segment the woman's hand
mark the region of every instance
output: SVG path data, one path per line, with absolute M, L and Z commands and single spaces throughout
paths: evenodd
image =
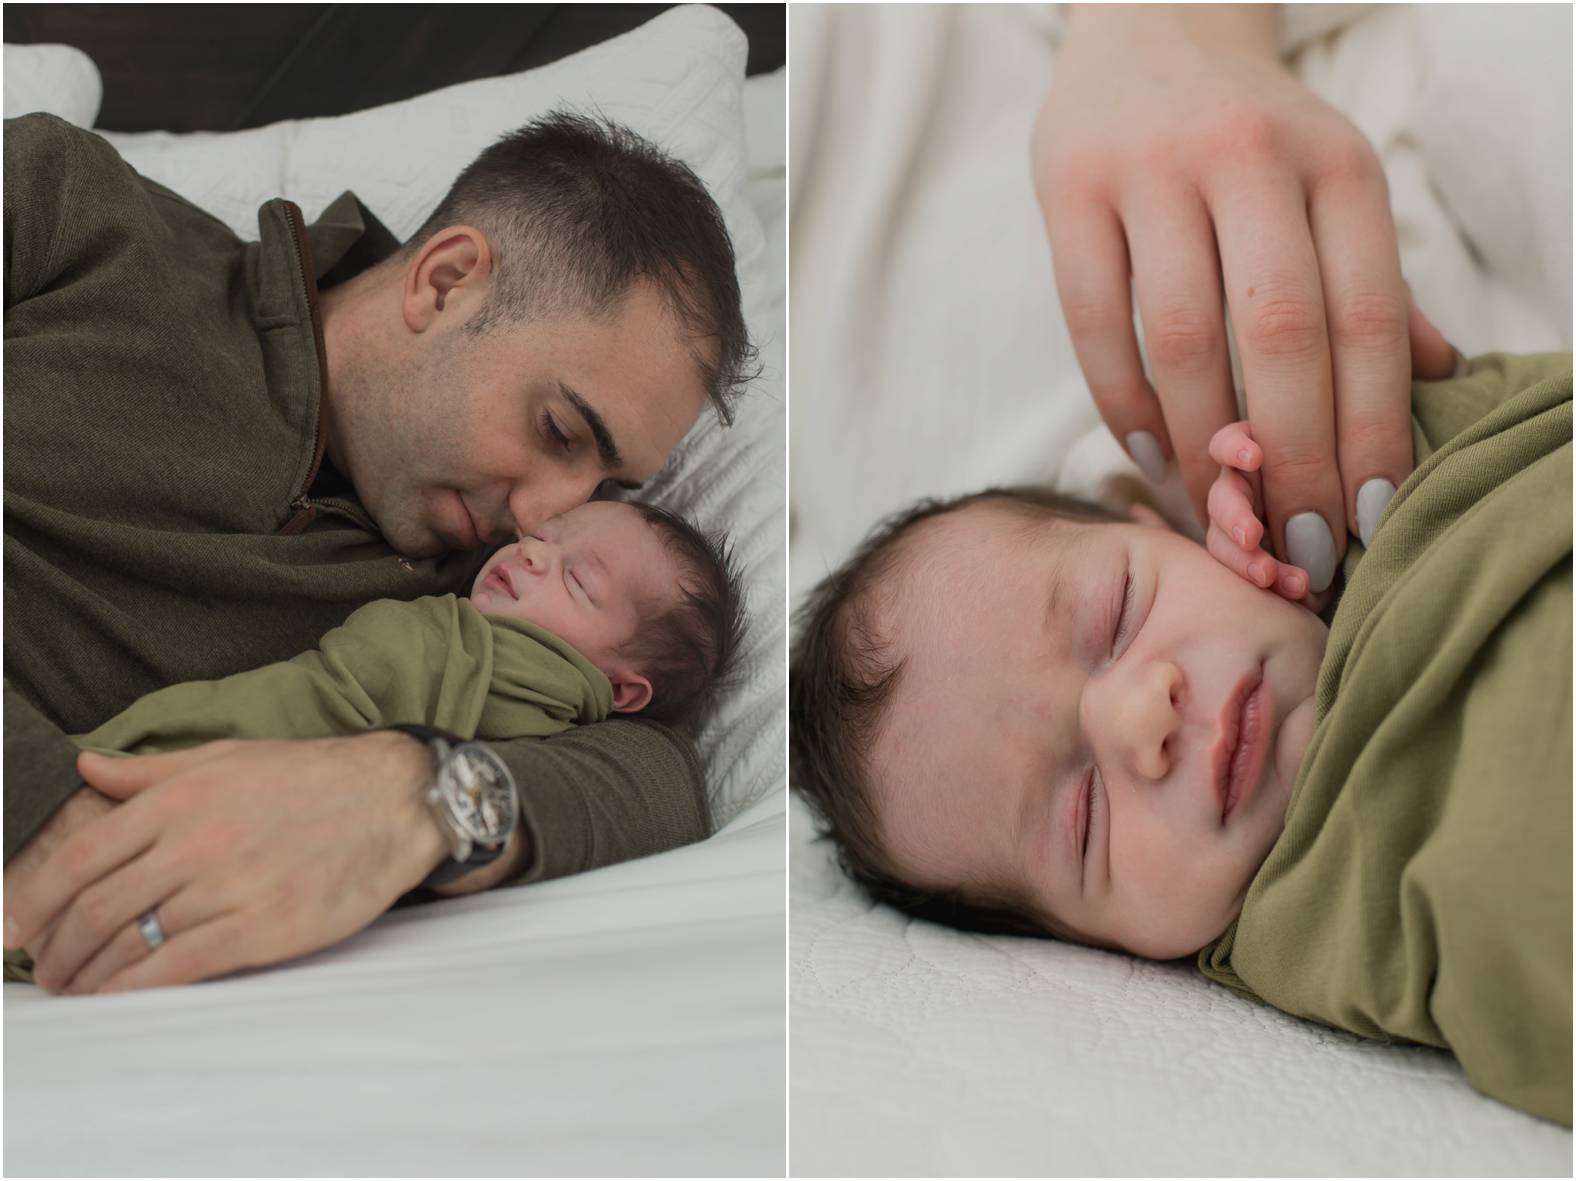
M 1455 363 L 1451 348 L 1414 306 L 1402 278 L 1386 183 L 1377 157 L 1355 126 L 1309 91 L 1278 63 L 1274 9 L 1261 6 L 1114 6 L 1070 9 L 1068 38 L 1035 130 L 1033 170 L 1053 253 L 1057 285 L 1076 353 L 1103 419 L 1153 481 L 1174 454 L 1201 522 L 1215 471 L 1207 443 L 1236 413 L 1225 330 L 1227 309 L 1242 360 L 1252 432 L 1263 443 L 1262 502 L 1270 550 L 1311 573 L 1316 591 L 1329 586 L 1347 541 L 1413 470 L 1409 414 L 1411 377 L 1447 377 Z M 1137 296 L 1153 383 L 1145 379 L 1131 312 L 1129 275 Z
M 1206 546 L 1210 554 L 1233 572 L 1262 589 L 1271 590 L 1292 602 L 1301 602 L 1317 613 L 1323 609 L 1330 597 L 1329 590 L 1310 595 L 1308 573 L 1297 566 L 1281 562 L 1263 548 L 1264 533 L 1260 479 L 1263 455 L 1244 421 L 1227 424 L 1212 437 L 1207 453 L 1219 466 L 1218 473 L 1208 492 Z

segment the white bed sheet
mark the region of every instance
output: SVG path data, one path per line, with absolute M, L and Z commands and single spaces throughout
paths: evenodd
M 871 905 L 841 877 L 796 800 L 790 834 L 791 1167 L 796 1174 L 1568 1174 L 1571 1134 L 1473 1093 L 1450 1057 L 1434 1050 L 1368 1044 L 1247 1001 L 1181 967 L 1041 941 L 963 935 Z M 923 495 L 947 495 L 997 483 L 1047 479 L 1081 491 L 1130 466 L 1093 411 L 1064 328 L 1028 171 L 1027 134 L 1052 72 L 1058 21 L 1038 6 L 795 8 L 792 21 L 791 265 L 794 398 L 790 438 L 790 589 L 795 600 L 843 558 L 877 518 Z M 1571 13 L 1568 7 L 1467 5 L 1292 11 L 1299 74 L 1363 128 L 1387 167 L 1405 272 L 1424 309 L 1465 352 L 1571 347 Z
M 764 369 L 729 431 L 701 423 L 661 478 L 657 496 L 739 536 L 752 614 L 742 678 L 701 734 L 718 833 L 700 844 L 567 879 L 391 913 L 345 944 L 289 965 L 186 988 L 100 998 L 53 998 L 22 984 L 4 988 L 6 1175 L 781 1175 L 785 1154 L 785 813 L 783 654 L 786 239 L 785 73 L 734 82 L 733 117 L 743 121 L 729 221 L 740 250 L 740 288 Z M 672 11 L 663 37 L 712 36 L 721 17 L 707 9 Z M 743 40 L 728 22 L 721 36 L 742 77 Z M 673 63 L 669 52 L 638 79 L 649 88 Z
M 783 817 L 780 800 L 766 800 L 702 844 L 568 879 L 394 912 L 346 943 L 287 966 L 195 986 L 100 998 L 54 998 L 26 985 L 5 987 L 5 1170 L 8 1175 L 74 1176 L 355 1175 L 781 1175 L 784 1154 Z

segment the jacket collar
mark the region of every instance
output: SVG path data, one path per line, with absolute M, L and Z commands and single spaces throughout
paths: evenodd
M 262 204 L 258 213 L 260 240 L 248 248 L 253 275 L 254 313 L 260 330 L 266 326 L 265 347 L 311 349 L 317 360 L 315 380 L 308 380 L 304 389 L 296 380 L 275 391 L 288 417 L 300 419 L 302 428 L 312 432 L 312 447 L 295 481 L 294 507 L 302 510 L 324 459 L 323 398 L 327 380 L 327 356 L 318 296 L 320 289 L 345 280 L 391 254 L 400 243 L 352 193 L 347 191 L 330 203 L 315 222 L 307 224 L 297 204 L 278 197 Z M 290 533 L 309 522 L 299 514 L 285 528 Z M 276 372 L 301 374 L 297 366 L 281 365 Z

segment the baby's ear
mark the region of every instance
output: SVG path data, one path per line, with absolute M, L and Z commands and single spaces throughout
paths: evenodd
M 643 709 L 651 702 L 652 690 L 649 680 L 642 676 L 631 672 L 617 672 L 609 678 L 613 690 L 612 708 L 615 713 L 634 713 Z
M 1167 531 L 1174 531 L 1173 526 L 1157 511 L 1145 504 L 1135 503 L 1128 509 L 1128 516 L 1134 522 L 1141 525 L 1160 528 Z

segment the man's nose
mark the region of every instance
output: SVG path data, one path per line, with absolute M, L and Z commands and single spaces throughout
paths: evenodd
M 1120 765 L 1129 768 L 1140 778 L 1154 783 L 1167 777 L 1175 762 L 1182 719 L 1180 712 L 1186 681 L 1180 668 L 1172 662 L 1155 660 L 1144 664 L 1131 674 L 1105 686 L 1106 691 L 1088 703 L 1104 716 L 1093 720 L 1086 732 L 1103 733 L 1107 749 L 1112 750 Z

